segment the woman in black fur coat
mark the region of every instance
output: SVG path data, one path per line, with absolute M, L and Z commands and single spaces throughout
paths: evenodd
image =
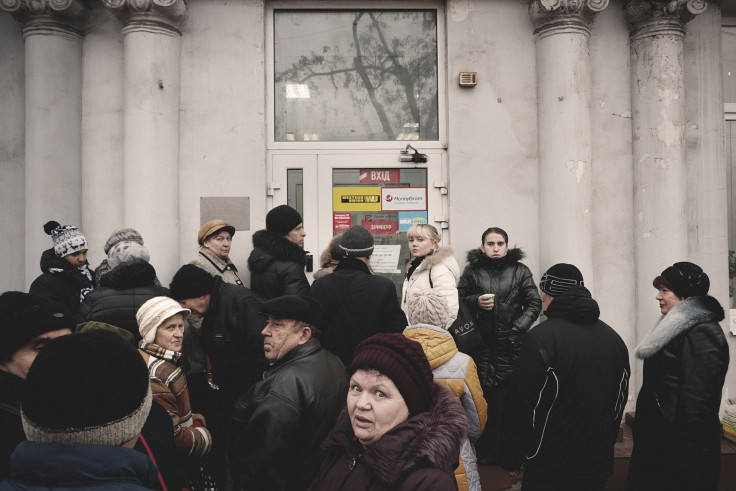
M 634 446 L 631 460 L 628 484 L 628 490 L 693 490 L 708 491 L 717 489 L 720 471 L 720 429 L 719 412 L 721 393 L 729 363 L 728 345 L 719 322 L 725 318 L 724 310 L 716 299 L 707 295 L 709 288 L 709 277 L 699 266 L 688 262 L 678 262 L 664 270 L 653 282 L 662 316 L 654 327 L 636 349 L 636 356 L 643 360 L 643 383 L 637 399 L 635 420 L 633 428 Z

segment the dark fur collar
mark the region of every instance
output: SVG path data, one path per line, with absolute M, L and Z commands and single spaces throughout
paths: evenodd
M 525 257 L 525 253 L 519 248 L 511 248 L 503 258 L 498 259 L 494 259 L 487 257 L 479 247 L 468 251 L 467 254 L 467 260 L 472 268 L 486 267 L 493 268 L 503 267 L 503 266 L 521 261 Z
M 267 231 L 266 229 L 255 232 L 252 238 L 254 247 L 259 248 L 263 250 L 276 258 L 297 263 L 302 266 L 306 265 L 306 254 L 303 248 L 292 242 L 280 235 Z
M 654 327 L 636 349 L 636 356 L 641 359 L 646 359 L 652 357 L 676 337 L 696 325 L 709 322 L 717 323 L 725 319 L 725 313 L 718 300 L 710 296 L 689 297 L 676 304 L 668 313 L 662 316 Z
M 368 266 L 361 260 L 357 258 L 350 258 L 343 258 L 339 263 L 335 269 L 335 271 L 344 270 L 353 270 L 362 271 L 366 273 L 370 274 L 370 270 Z

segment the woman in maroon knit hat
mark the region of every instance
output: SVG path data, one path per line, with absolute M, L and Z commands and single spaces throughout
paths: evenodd
M 434 382 L 432 371 L 420 344 L 397 333 L 374 335 L 358 345 L 354 355 L 346 408 L 339 417 L 337 423 L 322 445 L 326 457 L 311 490 L 423 490 L 439 490 L 455 489 L 453 470 L 457 464 L 460 446 L 467 433 L 467 421 L 459 402 L 447 388 Z

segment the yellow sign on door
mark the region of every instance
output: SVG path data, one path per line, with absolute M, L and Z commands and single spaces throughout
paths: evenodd
M 342 211 L 381 211 L 381 187 L 333 187 L 333 211 L 337 212 Z

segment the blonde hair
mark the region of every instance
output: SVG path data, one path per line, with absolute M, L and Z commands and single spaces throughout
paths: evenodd
M 414 237 L 424 237 L 429 239 L 433 241 L 437 244 L 439 244 L 441 237 L 439 233 L 436 228 L 432 225 L 426 224 L 413 224 L 407 232 L 407 239 Z

